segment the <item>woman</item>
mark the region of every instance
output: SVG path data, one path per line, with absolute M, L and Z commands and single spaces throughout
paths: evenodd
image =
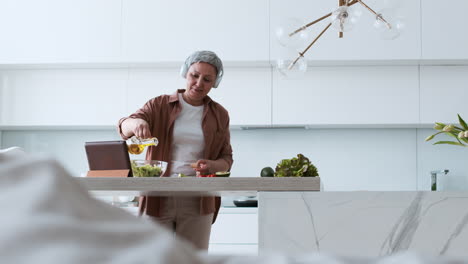
M 119 133 L 125 140 L 134 135 L 141 138 L 158 137 L 159 145 L 148 149 L 146 159 L 168 161 L 168 168 L 163 176 L 175 176 L 182 173 L 188 176 L 194 176 L 198 173 L 204 174 L 230 170 L 233 162 L 229 128 L 229 116 L 227 111 L 219 104 L 210 99 L 208 94 L 212 88 L 218 86 L 223 76 L 223 69 L 222 62 L 216 54 L 210 51 L 197 51 L 187 58 L 181 69 L 181 74 L 187 81 L 185 90 L 181 89 L 172 95 L 162 95 L 148 101 L 143 107 L 133 114 L 120 120 L 118 125 Z M 170 229 L 178 236 L 191 241 L 194 246 L 200 249 L 208 249 L 211 224 L 215 221 L 220 205 L 220 197 L 152 197 L 146 196 L 140 198 L 140 214 L 147 216 Z M 192 162 L 196 164 L 196 169 L 191 167 Z

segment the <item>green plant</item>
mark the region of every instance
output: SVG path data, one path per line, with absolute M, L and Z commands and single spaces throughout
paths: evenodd
M 446 124 L 436 122 L 434 128 L 434 129 L 440 131 L 424 139 L 428 141 L 432 140 L 436 136 L 440 134 L 445 134 L 451 137 L 456 139 L 456 141 L 438 141 L 434 143 L 434 145 L 439 144 L 447 144 L 468 147 L 468 127 L 467 123 L 463 120 L 459 114 L 458 115 L 460 126 L 458 126 L 451 124 L 446 125 Z
M 275 172 L 274 177 L 286 177 L 290 176 L 295 177 L 312 177 L 319 176 L 318 173 L 317 168 L 312 164 L 308 158 L 301 154 L 297 154 L 297 157 L 293 157 L 292 159 L 283 159 L 277 164 Z

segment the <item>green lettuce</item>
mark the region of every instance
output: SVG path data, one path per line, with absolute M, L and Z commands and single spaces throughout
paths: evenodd
M 133 175 L 135 177 L 159 177 L 162 173 L 162 169 L 159 167 L 155 165 L 152 165 L 148 164 L 141 166 L 137 166 L 133 161 L 131 164 Z
M 274 177 L 288 177 L 290 176 L 295 177 L 312 177 L 319 176 L 317 168 L 312 164 L 308 158 L 301 154 L 297 154 L 297 157 L 293 157 L 292 159 L 284 159 L 279 162 L 276 167 Z

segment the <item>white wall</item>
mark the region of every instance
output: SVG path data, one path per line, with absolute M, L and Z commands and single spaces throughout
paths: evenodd
M 113 140 L 119 139 L 118 133 L 114 130 L 43 130 L 39 131 L 35 130 L 30 130 L 22 131 L 14 130 L 12 131 L 3 131 L 2 138 L 2 148 L 13 146 L 19 146 L 25 149 L 26 152 L 50 156 L 57 159 L 75 176 L 79 176 L 83 173 L 87 172 L 88 166 L 84 146 L 84 142 L 90 141 Z
M 243 176 L 245 170 L 245 176 L 259 176 L 260 170 L 264 167 L 269 166 L 274 168 L 281 159 L 295 157 L 299 152 L 308 157 L 317 167 L 322 178 L 326 190 L 415 190 L 417 186 L 416 150 L 415 146 L 416 134 L 416 129 L 313 129 L 309 130 L 297 129 L 275 129 L 271 130 L 257 130 L 233 131 L 233 142 L 235 154 L 235 162 L 238 166 L 233 169 L 233 175 Z

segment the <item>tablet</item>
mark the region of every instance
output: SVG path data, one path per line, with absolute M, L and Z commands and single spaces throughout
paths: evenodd
M 89 168 L 90 171 L 107 170 L 128 170 L 129 172 L 128 177 L 132 177 L 130 159 L 126 142 L 122 140 L 116 141 L 107 141 L 85 142 L 85 147 Z

